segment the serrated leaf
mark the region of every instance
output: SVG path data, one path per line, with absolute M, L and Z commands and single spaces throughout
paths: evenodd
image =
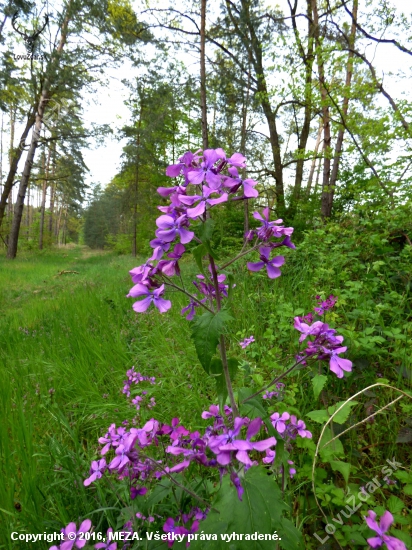
M 210 365 L 212 358 L 216 351 L 220 336 L 223 333 L 224 325 L 228 322 L 233 319 L 229 312 L 224 309 L 216 313 L 208 312 L 208 311 L 204 313 L 193 322 L 192 327 L 192 335 L 199 360 L 205 371 L 210 375 Z
M 316 410 L 308 413 L 305 415 L 308 417 L 312 420 L 319 423 L 324 423 L 328 421 L 330 416 L 326 410 Z
M 337 471 L 341 473 L 344 478 L 345 482 L 348 483 L 349 476 L 351 467 L 351 465 L 352 464 L 341 461 L 335 461 L 333 460 L 329 462 L 331 466 L 333 471 Z
M 412 484 L 408 484 L 403 487 L 403 492 L 405 495 L 412 496 Z
M 402 511 L 405 507 L 405 505 L 402 500 L 397 497 L 393 495 L 387 500 L 386 505 L 388 509 L 392 514 L 396 514 L 402 512 Z
M 274 541 L 254 540 L 245 540 L 245 535 L 262 534 L 272 534 L 276 531 L 283 543 L 283 535 L 288 546 L 281 546 L 290 550 L 304 550 L 303 540 L 299 536 L 300 534 L 289 520 L 281 518 L 282 512 L 288 508 L 282 500 L 282 494 L 274 479 L 263 466 L 249 468 L 241 482 L 244 490 L 242 501 L 239 500 L 236 489 L 230 482 L 229 475 L 224 477 L 221 488 L 218 492 L 212 505 L 218 512 L 211 509 L 206 519 L 202 523 L 203 534 L 216 533 L 216 524 L 226 525 L 226 533 L 230 535 L 234 532 L 239 535 L 243 535 L 242 540 L 233 541 L 232 545 L 226 542 L 218 535 L 218 540 L 207 542 L 207 550 L 222 550 L 222 548 L 241 550 L 273 550 L 275 545 Z M 203 550 L 206 546 L 204 541 L 197 540 L 191 543 L 190 550 Z
M 339 424 L 343 424 L 348 418 L 352 408 L 359 403 L 355 401 L 351 401 L 346 403 L 342 409 L 333 417 L 333 422 Z M 329 414 L 331 415 L 342 406 L 346 402 L 342 401 L 333 406 L 329 407 L 328 410 Z
M 327 376 L 318 374 L 312 378 L 312 385 L 315 399 L 318 399 L 318 397 L 320 393 L 324 387 L 327 381 Z

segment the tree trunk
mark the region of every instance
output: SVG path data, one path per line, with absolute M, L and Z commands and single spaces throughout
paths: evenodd
M 12 259 L 16 258 L 18 243 L 18 237 L 23 213 L 23 209 L 26 192 L 29 182 L 36 149 L 39 141 L 42 121 L 46 104 L 49 99 L 49 92 L 45 89 L 43 89 L 40 100 L 35 124 L 33 130 L 31 143 L 28 152 L 22 176 L 20 182 L 18 194 L 14 210 L 14 214 L 10 236 L 8 245 L 7 258 Z
M 310 132 L 310 127 L 312 116 L 312 75 L 314 59 L 314 46 L 313 42 L 314 36 L 314 27 L 312 17 L 312 11 L 311 0 L 307 0 L 307 10 L 308 26 L 307 30 L 308 36 L 308 48 L 306 53 L 304 49 L 299 34 L 296 21 L 297 2 L 296 1 L 291 11 L 293 28 L 300 55 L 305 65 L 305 89 L 304 94 L 305 100 L 303 125 L 298 138 L 298 153 L 299 157 L 296 166 L 295 181 L 289 213 L 289 217 L 293 217 L 295 214 L 301 191 L 304 169 L 304 161 L 303 154 L 305 153 Z
M 324 60 L 320 36 L 319 22 L 317 0 L 312 0 L 312 7 L 314 27 L 314 34 L 316 42 L 316 48 L 318 71 L 322 107 L 323 129 L 324 136 L 323 145 L 323 173 L 322 190 L 321 213 L 322 218 L 327 217 L 330 188 L 331 156 L 331 138 L 330 115 L 330 111 L 328 103 L 328 97 L 325 85 L 325 73 Z
M 352 21 L 351 31 L 349 39 L 350 47 L 352 51 L 349 51 L 348 56 L 346 74 L 345 89 L 342 107 L 342 117 L 346 117 L 348 112 L 350 90 L 353 71 L 353 61 L 354 53 L 353 51 L 355 42 L 358 7 L 358 0 L 353 0 Z M 339 168 L 340 161 L 343 145 L 343 141 L 345 129 L 343 125 L 342 125 L 339 130 L 336 143 L 332 171 L 330 181 L 330 188 L 328 206 L 325 216 L 330 217 L 332 213 L 333 200 Z
M 22 176 L 20 181 L 19 190 L 14 211 L 14 215 L 8 247 L 7 258 L 12 259 L 16 258 L 18 243 L 18 239 L 23 210 L 25 195 L 29 181 L 33 164 L 35 153 L 40 137 L 41 128 L 45 110 L 50 97 L 49 82 L 46 77 L 43 87 L 38 106 L 33 130 L 31 143 L 28 152 Z M 62 26 L 60 40 L 54 56 L 53 55 L 50 63 L 49 70 L 52 68 L 57 71 L 61 53 L 67 40 L 68 25 L 70 20 L 70 0 L 66 10 L 66 14 Z
M 315 144 L 314 155 L 312 161 L 311 167 L 307 184 L 306 192 L 306 196 L 309 197 L 310 195 L 313 178 L 315 170 L 317 157 L 322 135 L 323 129 L 323 125 L 322 120 L 320 120 L 319 125 L 316 143 Z
M 201 15 L 200 38 L 200 88 L 201 110 L 201 118 L 202 136 L 203 150 L 208 149 L 208 138 L 207 115 L 206 79 L 205 49 L 206 10 L 207 0 L 201 0 Z
M 10 163 L 10 167 L 8 175 L 4 185 L 0 201 L 0 228 L 4 218 L 6 208 L 14 184 L 14 180 L 17 172 L 19 162 L 23 152 L 25 141 L 35 121 L 35 109 L 33 109 L 28 116 L 25 128 L 21 136 L 18 148 L 14 149 L 13 144 L 11 146 L 9 155 Z M 14 122 L 11 117 L 11 137 L 14 136 Z
M 44 232 L 45 210 L 46 198 L 47 194 L 48 182 L 49 170 L 51 154 L 51 147 L 49 147 L 48 154 L 47 162 L 45 162 L 43 173 L 44 173 L 44 179 L 42 188 L 42 192 L 40 212 L 40 217 L 39 238 L 39 250 L 43 250 L 43 236 Z
M 249 0 L 241 0 L 242 10 L 245 24 L 249 33 L 249 38 L 240 30 L 233 16 L 231 8 L 230 2 L 226 0 L 226 4 L 229 15 L 237 31 L 240 38 L 244 41 L 249 53 L 256 77 L 257 81 L 257 88 L 263 111 L 269 127 L 269 135 L 274 166 L 274 170 L 276 197 L 277 204 L 276 207 L 278 216 L 284 216 L 285 208 L 283 174 L 283 166 L 281 156 L 280 141 L 276 123 L 276 115 L 272 109 L 270 102 L 263 64 L 262 49 L 262 45 L 257 36 L 250 12 Z
M 250 86 L 250 72 L 251 68 L 249 59 L 248 83 L 246 92 L 246 96 L 244 99 L 242 107 L 242 124 L 241 131 L 240 154 L 246 155 L 247 122 L 248 106 L 249 102 Z M 244 205 L 244 237 L 246 240 L 246 236 L 249 231 L 249 200 L 246 199 L 243 201 Z M 247 176 L 246 167 L 242 171 L 242 177 L 244 180 Z

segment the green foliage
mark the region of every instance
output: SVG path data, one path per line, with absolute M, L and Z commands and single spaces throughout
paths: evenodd
M 222 546 L 221 534 L 232 534 L 243 535 L 241 540 L 236 538 L 227 544 L 228 548 L 239 550 L 253 549 L 258 550 L 273 549 L 276 543 L 274 540 L 268 541 L 251 539 L 251 535 L 257 534 L 270 534 L 277 533 L 281 547 L 287 550 L 299 550 L 304 548 L 302 535 L 291 522 L 282 516 L 287 507 L 283 502 L 281 491 L 274 480 L 263 467 L 256 467 L 248 470 L 242 479 L 242 485 L 245 491 L 240 502 L 235 487 L 231 485 L 228 476 L 224 477 L 221 488 L 218 492 L 213 503 L 213 508 L 206 519 L 202 524 L 203 533 L 217 534 L 219 540 L 208 542 L 207 547 L 211 549 L 221 550 Z M 193 550 L 203 548 L 205 543 L 200 541 L 193 541 Z
M 215 353 L 220 337 L 223 333 L 226 324 L 233 319 L 230 313 L 227 310 L 223 309 L 218 312 L 214 313 L 207 311 L 201 315 L 196 317 L 192 324 L 192 335 L 199 360 L 202 366 L 207 373 L 211 375 L 210 368 L 212 358 Z

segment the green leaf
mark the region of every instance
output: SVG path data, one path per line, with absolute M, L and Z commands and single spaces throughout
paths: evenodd
M 205 371 L 210 375 L 210 365 L 212 358 L 216 351 L 220 336 L 223 333 L 224 325 L 228 322 L 233 319 L 229 312 L 223 308 L 222 310 L 216 313 L 208 312 L 203 313 L 201 316 L 196 318 L 192 325 L 192 335 L 199 360 Z
M 334 437 L 331 432 L 330 428 L 326 428 L 326 429 L 322 438 L 320 446 L 319 453 L 323 462 L 329 462 L 335 459 L 340 456 L 345 456 L 345 454 L 342 443 L 339 439 L 334 440 L 333 442 L 326 446 L 327 443 Z
M 201 244 L 192 249 L 192 253 L 196 262 L 197 265 L 202 274 L 205 274 L 202 261 L 203 256 L 207 255 L 207 250 L 203 244 Z
M 197 228 L 196 234 L 202 243 L 207 253 L 211 255 L 215 259 L 217 259 L 217 255 L 212 251 L 210 241 L 212 237 L 215 223 L 213 219 L 209 218 Z
M 403 487 L 403 492 L 405 495 L 412 496 L 412 484 L 408 484 Z
M 327 376 L 318 374 L 312 378 L 312 383 L 315 400 L 316 398 L 317 400 L 320 393 L 324 387 L 327 381 Z
M 241 416 L 250 418 L 251 419 L 258 417 L 264 418 L 268 416 L 268 414 L 262 404 L 259 396 L 256 396 L 245 403 L 241 403 L 255 392 L 252 388 L 240 388 L 238 392 L 239 398 L 240 408 L 240 412 Z
M 218 398 L 220 409 L 222 412 L 228 395 L 226 380 L 224 374 L 223 366 L 222 362 L 220 358 L 213 358 L 210 364 L 210 373 L 215 379 Z M 237 373 L 239 363 L 237 359 L 233 358 L 227 358 L 229 374 L 232 382 Z
M 282 512 L 288 508 L 282 500 L 282 494 L 275 480 L 264 467 L 258 466 L 249 469 L 241 480 L 244 491 L 240 502 L 235 487 L 231 484 L 228 474 L 224 477 L 221 488 L 218 492 L 207 517 L 202 523 L 202 530 L 204 534 L 217 534 L 216 524 L 219 526 L 220 533 L 224 533 L 221 528 L 226 525 L 224 534 L 233 535 L 231 534 L 243 535 L 241 540 L 224 541 L 218 533 L 217 540 L 205 542 L 198 540 L 191 543 L 191 550 L 203 550 L 206 546 L 208 550 L 221 550 L 225 548 L 229 550 L 273 550 L 277 543 L 273 540 L 249 540 L 254 534 L 268 535 L 276 532 L 281 539 L 282 548 L 289 550 L 304 550 L 303 540 L 299 532 L 289 520 L 281 517 Z M 244 540 L 247 534 L 248 540 Z
M 402 512 L 402 511 L 405 507 L 405 505 L 402 500 L 397 497 L 393 495 L 387 500 L 386 505 L 388 509 L 392 514 L 396 514 Z
M 325 410 L 317 410 L 307 413 L 306 416 L 308 417 L 312 420 L 321 424 L 326 422 L 329 420 L 329 416 L 327 411 Z
M 346 462 L 338 461 L 331 460 L 330 463 L 331 466 L 333 471 L 337 471 L 341 473 L 347 485 L 348 481 L 351 467 L 351 464 Z
M 203 243 L 206 241 L 210 241 L 212 237 L 214 229 L 215 222 L 212 218 L 208 218 L 205 222 L 200 224 L 197 229 L 196 231 L 196 235 L 202 242 Z
M 355 401 L 351 401 L 346 403 L 344 407 L 334 416 L 333 421 L 338 424 L 343 424 L 348 418 L 352 408 L 359 403 Z M 331 415 L 341 406 L 346 402 L 342 401 L 333 406 L 329 407 L 328 410 L 329 414 Z
M 301 533 L 289 519 L 285 518 L 281 518 L 280 524 L 277 532 L 281 539 L 279 543 L 281 547 L 285 550 L 296 549 L 304 548 L 304 543 L 303 538 Z

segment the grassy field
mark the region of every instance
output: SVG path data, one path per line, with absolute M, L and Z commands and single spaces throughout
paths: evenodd
M 96 526 L 116 525 L 121 499 L 105 482 L 91 489 L 82 486 L 91 462 L 97 455 L 97 440 L 113 421 L 118 425 L 133 413 L 121 391 L 126 370 L 133 365 L 144 375 L 157 377 L 158 384 L 152 390 L 157 404 L 152 414 L 165 422 L 177 415 L 193 429 L 203 425 L 200 414 L 214 399 L 214 382 L 205 377 L 190 339 L 190 328 L 179 312 L 187 301 L 178 294 L 171 296 L 173 309 L 163 316 L 152 310 L 146 315 L 136 316 L 126 295 L 131 285 L 128 271 L 140 262 L 130 257 L 94 252 L 82 247 L 69 247 L 47 252 L 22 254 L 11 263 L 0 257 L 0 456 L 1 460 L 0 507 L 0 548 L 17 548 L 8 538 L 11 531 L 34 533 L 57 531 L 71 521 L 90 516 Z M 311 311 L 314 304 L 314 293 L 341 293 L 341 306 L 330 320 L 339 322 L 356 367 L 349 383 L 335 378 L 323 398 L 327 405 L 343 399 L 380 377 L 409 387 L 398 367 L 403 356 L 405 368 L 409 366 L 409 325 L 394 332 L 399 338 L 384 337 L 387 347 L 373 343 L 373 336 L 397 328 L 396 315 L 390 320 L 371 294 L 353 291 L 356 276 L 340 280 L 344 271 L 338 265 L 339 277 L 327 266 L 315 267 L 309 255 L 296 256 L 283 271 L 285 275 L 273 283 L 263 276 L 251 276 L 240 267 L 236 279 L 237 302 L 235 320 L 230 331 L 233 350 L 250 369 L 239 371 L 240 382 L 258 387 L 275 371 L 281 369 L 297 350 L 297 334 L 291 323 L 293 316 Z M 386 445 L 384 455 L 392 458 L 399 450 L 404 460 L 408 460 L 406 450 L 396 445 L 396 437 L 381 438 L 383 433 L 397 435 L 402 419 L 392 411 L 382 415 L 382 420 L 347 436 L 345 446 L 361 472 L 381 464 L 381 440 Z M 286 406 L 295 407 L 302 415 L 323 405 L 314 403 L 308 372 L 301 371 L 287 380 Z M 253 334 L 257 343 L 246 351 L 240 349 L 238 341 Z M 303 478 L 297 493 L 303 502 L 307 496 L 309 481 Z M 302 503 L 298 516 L 308 522 L 314 513 Z M 195 265 L 186 264 L 187 283 L 196 271 Z M 308 466 L 303 452 L 301 463 L 303 473 Z M 49 548 L 48 544 L 36 543 L 33 548 Z M 366 456 L 363 448 L 371 446 Z M 373 324 L 377 332 L 368 330 Z

